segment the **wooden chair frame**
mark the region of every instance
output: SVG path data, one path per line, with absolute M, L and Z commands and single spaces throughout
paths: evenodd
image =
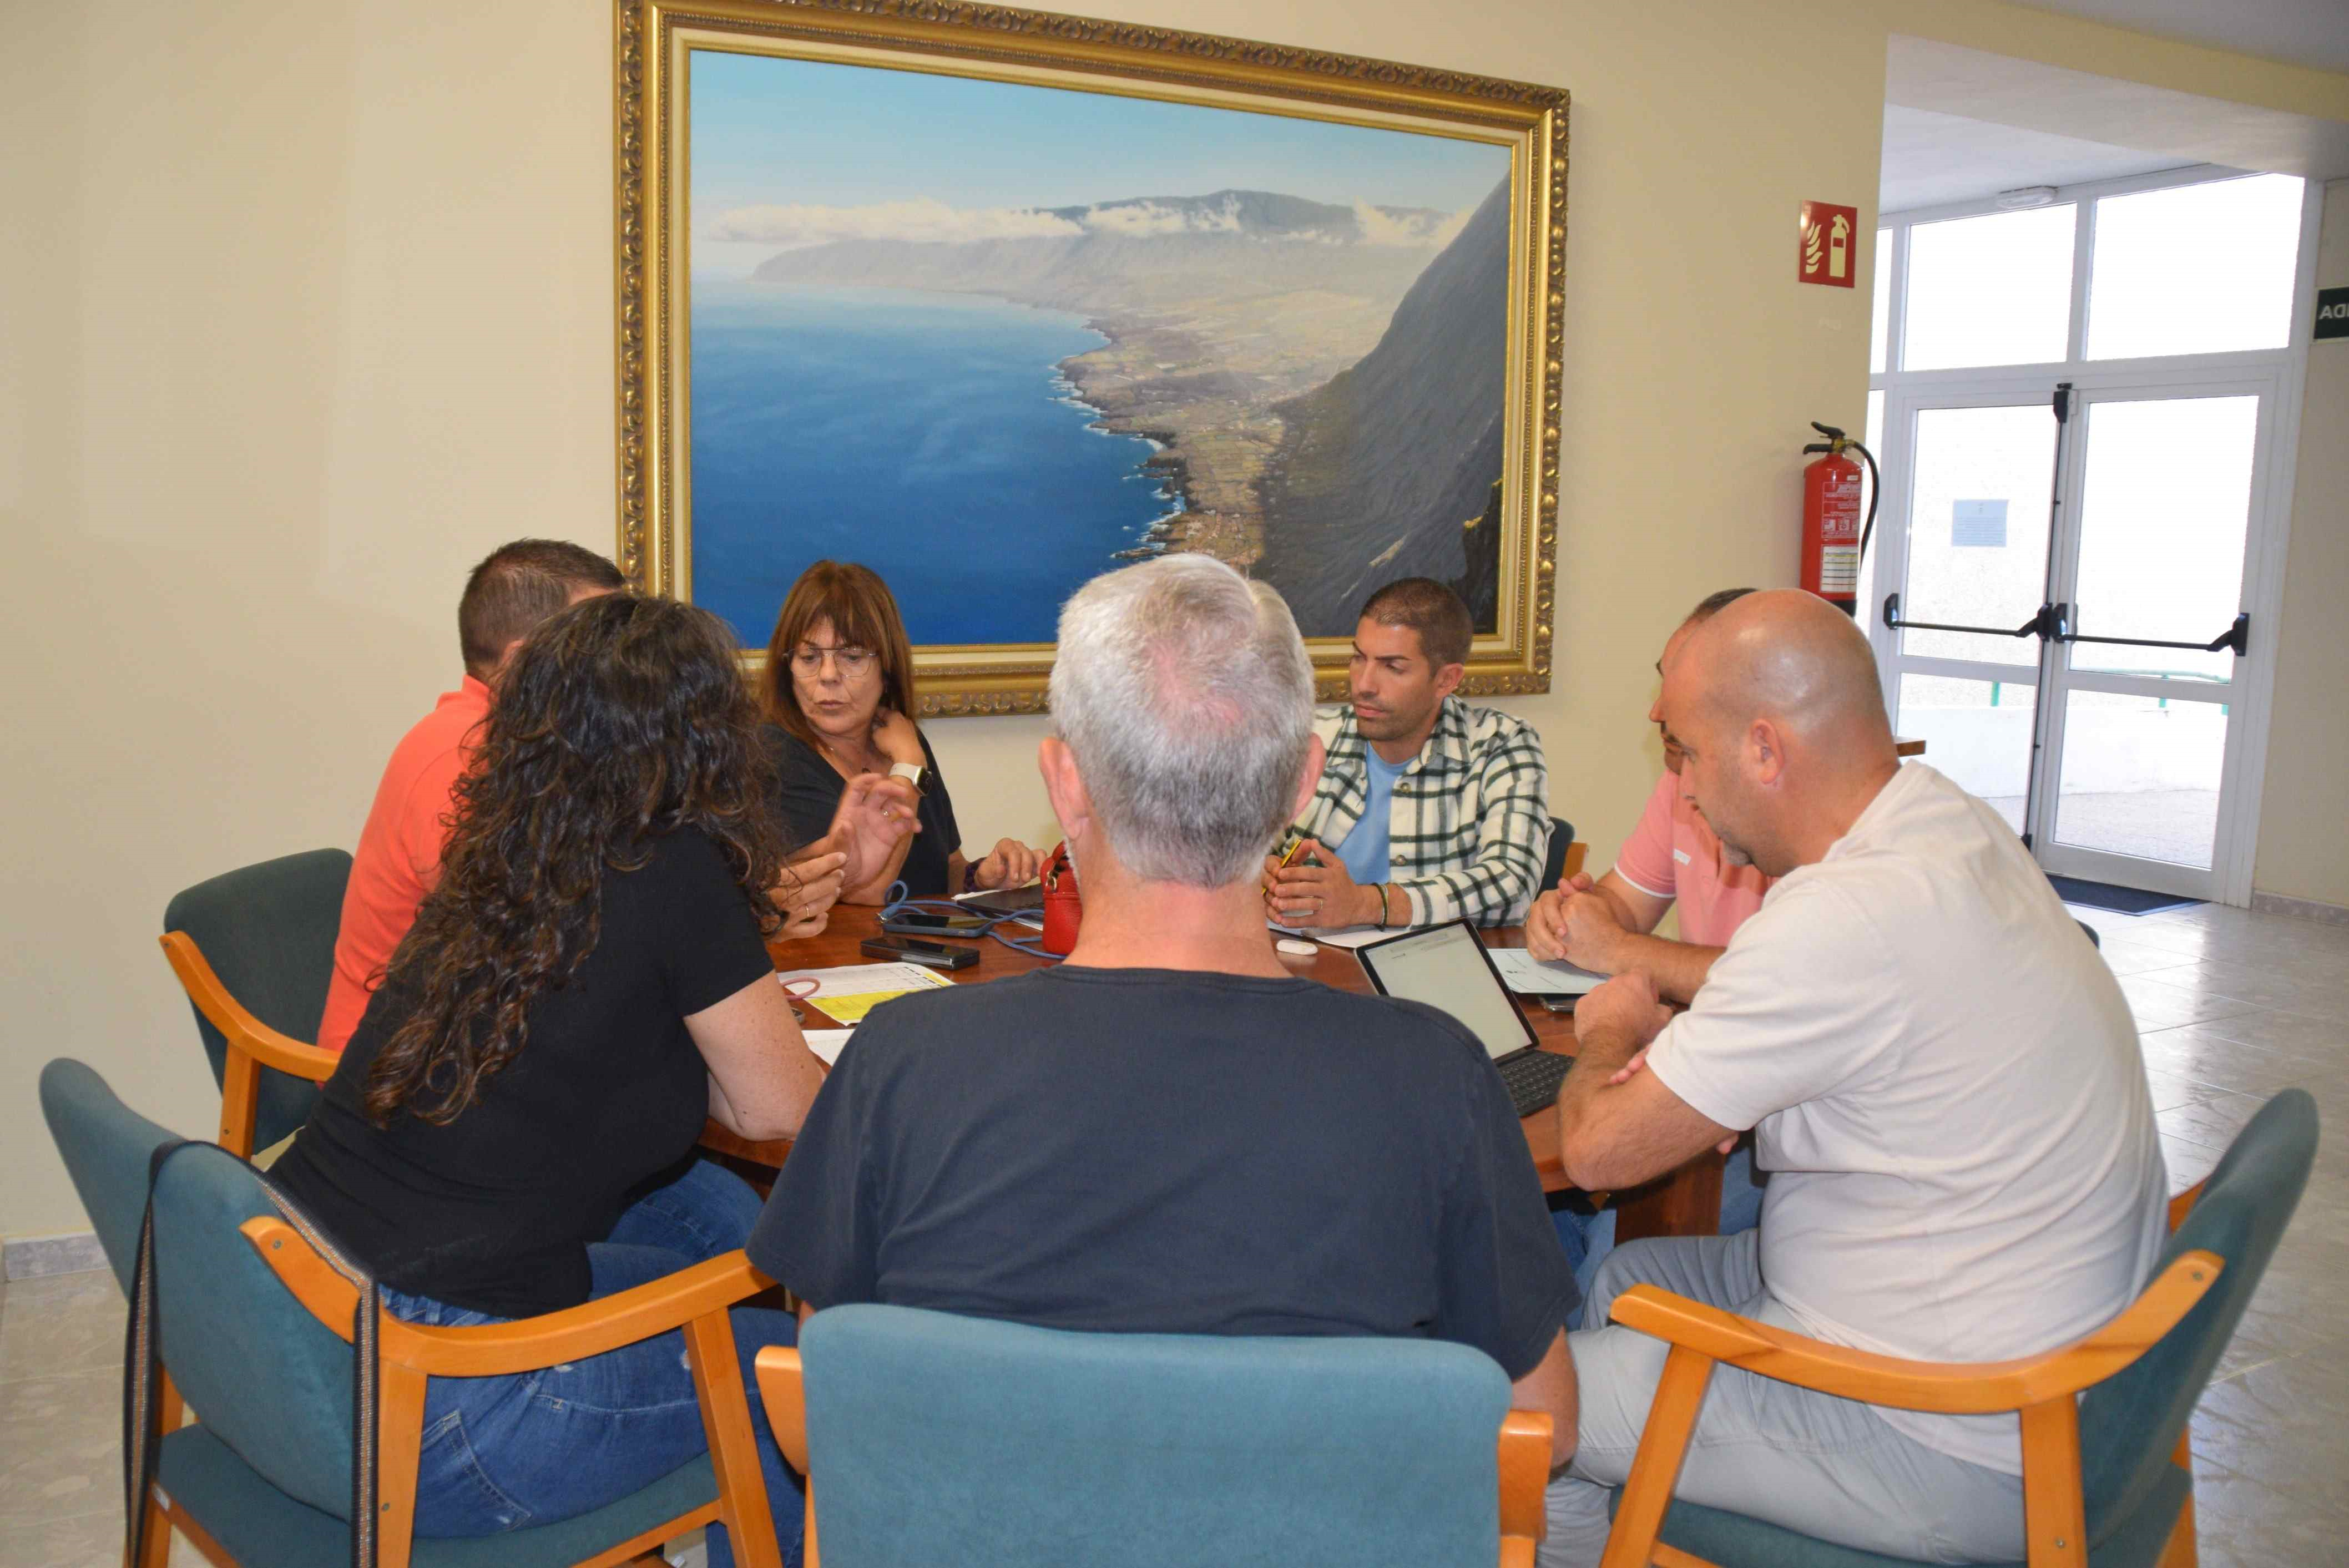
M 337 1054 L 296 1040 L 264 1025 L 230 994 L 188 933 L 175 931 L 160 937 L 160 944 L 179 981 L 194 1005 L 226 1039 L 219 1145 L 245 1159 L 252 1158 L 261 1069 L 268 1067 L 320 1084 L 332 1075 L 340 1059 Z
M 1806 1388 L 1871 1404 L 1947 1414 L 2018 1413 L 2021 1424 L 2027 1562 L 2031 1568 L 2085 1568 L 2088 1557 L 2075 1396 L 2137 1361 L 2199 1301 L 2225 1266 L 2217 1255 L 2199 1249 L 2178 1257 L 2115 1318 L 2081 1340 L 2039 1356 L 2001 1363 L 1953 1364 L 1910 1361 L 1844 1347 L 1797 1335 L 1647 1284 L 1634 1285 L 1611 1303 L 1611 1320 L 1664 1340 L 1671 1347 L 1599 1568 L 1713 1568 L 1712 1564 L 1658 1540 L 1713 1367 L 1721 1362 Z M 2195 1518 L 2190 1489 L 2161 1558 L 2162 1568 L 2193 1568 L 2196 1559 Z M 2199 1185 L 2170 1200 L 2168 1221 L 2174 1233 L 2199 1197 Z M 2191 1472 L 2188 1438 L 2182 1433 L 2172 1460 Z
M 724 1522 L 742 1568 L 781 1568 L 728 1309 L 771 1287 L 739 1250 L 641 1286 L 562 1311 L 504 1324 L 449 1327 L 416 1326 L 385 1313 L 379 1320 L 380 1393 L 377 1426 L 379 1568 L 409 1568 L 427 1377 L 503 1375 L 543 1368 L 614 1350 L 674 1329 L 683 1329 L 718 1488 L 718 1497 L 583 1561 L 575 1568 L 615 1568 L 694 1528 Z M 308 1312 L 348 1343 L 358 1294 L 289 1223 L 262 1215 L 239 1227 L 248 1243 Z M 171 1529 L 184 1534 L 216 1568 L 242 1567 L 158 1482 L 147 1496 L 147 1553 L 133 1568 L 165 1568 Z M 181 1402 L 167 1378 L 156 1400 L 157 1439 L 181 1424 Z
M 1497 1436 L 1499 1528 L 1498 1568 L 1534 1568 L 1536 1546 L 1546 1532 L 1545 1491 L 1549 1477 L 1553 1419 L 1547 1413 L 1514 1409 L 1506 1413 Z M 815 1507 L 806 1427 L 802 1363 L 797 1347 L 770 1346 L 760 1350 L 755 1361 L 756 1377 L 771 1427 L 785 1458 L 808 1480 L 803 1554 L 805 1568 L 820 1568 Z

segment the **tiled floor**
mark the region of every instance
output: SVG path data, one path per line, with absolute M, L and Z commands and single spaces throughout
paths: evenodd
M 2202 1563 L 2209 1568 L 2318 1568 L 2349 1562 L 2349 928 L 2207 905 L 2141 919 L 2079 911 L 2104 936 L 2104 951 L 2137 1012 L 2174 1186 L 2199 1180 L 2265 1095 L 2295 1084 L 2314 1093 L 2327 1130 L 2303 1203 L 2193 1423 Z M 94 1568 L 120 1560 L 119 1372 L 123 1309 L 112 1275 L 100 1272 L 20 1282 L 0 1289 L 0 1566 Z M 201 1561 L 179 1541 L 174 1564 Z

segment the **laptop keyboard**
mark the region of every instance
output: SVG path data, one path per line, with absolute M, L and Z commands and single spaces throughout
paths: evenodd
M 1547 1107 L 1555 1101 L 1564 1077 L 1572 1065 L 1572 1057 L 1547 1051 L 1525 1051 L 1496 1064 L 1517 1113 L 1522 1119 Z

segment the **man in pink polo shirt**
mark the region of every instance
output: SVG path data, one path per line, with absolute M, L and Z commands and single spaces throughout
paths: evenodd
M 341 1051 L 358 1024 L 376 984 L 438 875 L 454 786 L 468 766 L 475 732 L 490 712 L 497 680 L 521 643 L 538 624 L 581 599 L 623 589 L 626 581 L 608 559 L 566 542 L 525 539 L 502 546 L 474 568 L 460 596 L 458 619 L 466 675 L 458 689 L 441 695 L 435 707 L 403 738 L 390 757 L 357 845 L 344 903 L 329 990 L 317 1042 L 322 1048 Z
M 1649 717 L 1662 732 L 1665 769 L 1632 835 L 1620 849 L 1614 868 L 1595 882 L 1581 874 L 1542 894 L 1527 918 L 1527 946 L 1538 958 L 1559 959 L 1610 976 L 1636 968 L 1651 975 L 1663 999 L 1688 1004 L 1739 925 L 1759 910 L 1773 881 L 1752 866 L 1729 863 L 1716 837 L 1681 789 L 1681 751 L 1652 705 Z M 1722 590 L 1701 602 L 1668 641 L 1656 666 L 1661 676 L 1695 628 L 1752 589 Z M 1654 936 L 1653 930 L 1677 902 L 1680 941 Z

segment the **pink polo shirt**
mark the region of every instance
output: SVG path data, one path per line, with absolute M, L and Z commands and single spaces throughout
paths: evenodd
M 1678 901 L 1680 939 L 1701 945 L 1725 947 L 1738 926 L 1758 911 L 1774 881 L 1751 865 L 1732 865 L 1723 859 L 1721 843 L 1693 805 L 1682 795 L 1680 776 L 1667 770 L 1653 789 L 1637 828 L 1619 851 L 1614 874 L 1652 897 Z
M 357 845 L 345 898 L 330 985 L 317 1044 L 324 1049 L 341 1051 L 357 1026 L 383 968 L 412 924 L 419 906 L 438 879 L 454 786 L 464 771 L 493 697 L 488 686 L 468 674 L 458 690 L 441 695 L 435 708 L 402 738 L 390 758 Z

